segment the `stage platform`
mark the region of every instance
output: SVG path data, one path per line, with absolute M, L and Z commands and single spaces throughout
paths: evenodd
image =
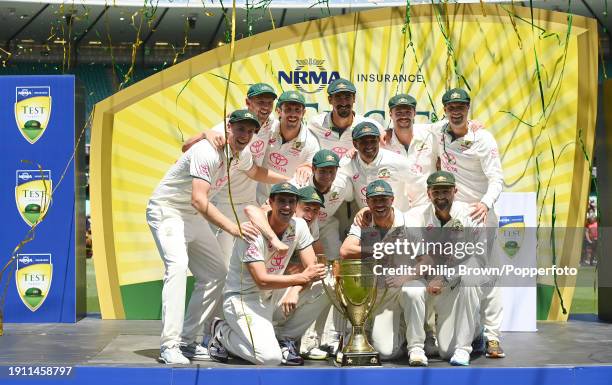
M 169 385 L 174 384 L 220 384 L 224 385 L 273 384 L 379 384 L 383 381 L 416 384 L 491 385 L 514 384 L 553 385 L 612 385 L 612 324 L 598 322 L 594 316 L 575 318 L 566 323 L 538 322 L 538 333 L 505 333 L 502 343 L 508 357 L 498 360 L 487 359 L 483 356 L 473 358 L 468 368 L 452 367 L 446 362 L 433 358 L 428 368 L 410 368 L 406 359 L 386 363 L 380 368 L 336 368 L 326 362 L 307 361 L 305 367 L 256 367 L 238 359 L 231 359 L 228 364 L 196 360 L 192 365 L 174 367 L 157 363 L 160 321 L 109 321 L 90 316 L 74 324 L 5 324 L 5 334 L 0 339 L 0 384 L 121 384 Z M 53 369 L 53 375 L 40 367 L 71 367 L 69 376 L 67 370 Z

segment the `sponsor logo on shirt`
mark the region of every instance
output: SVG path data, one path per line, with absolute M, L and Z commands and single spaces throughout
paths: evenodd
M 360 191 L 362 196 L 364 197 L 366 196 L 367 186 L 363 186 L 365 187 L 362 187 Z
M 260 155 L 263 150 L 264 146 L 264 142 L 262 139 L 258 139 L 251 144 L 250 149 L 251 153 L 254 155 Z
M 328 215 L 326 212 L 320 211 L 319 212 L 318 219 L 321 221 L 327 220 L 326 219 Z
M 490 157 L 493 158 L 497 158 L 499 155 L 498 150 L 499 149 L 495 148 L 490 151 Z
M 356 175 L 353 175 L 352 179 L 355 180 L 359 179 L 360 174 L 359 176 L 359 174 L 354 174 Z
M 330 195 L 329 199 L 330 201 L 334 201 L 339 199 L 339 193 L 337 191 L 333 191 Z
M 327 138 L 330 136 L 331 136 L 331 132 L 332 131 L 328 130 L 324 133 L 324 137 Z
M 279 153 L 274 152 L 269 154 L 269 159 L 273 167 L 278 170 L 282 172 L 286 172 L 286 168 L 284 166 L 288 165 L 288 160 L 286 157 Z
M 348 148 L 340 147 L 335 147 L 331 149 L 333 150 L 332 151 L 337 154 L 340 158 L 344 156 L 348 150 Z
M 286 254 L 282 255 L 278 255 L 277 254 L 273 255 L 269 262 L 270 262 L 271 267 L 267 268 L 268 273 L 273 273 L 277 271 L 283 270 L 284 266 L 284 261 L 287 256 Z

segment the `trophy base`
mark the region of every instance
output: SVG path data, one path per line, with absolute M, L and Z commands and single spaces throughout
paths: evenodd
M 338 356 L 334 362 L 335 366 L 340 367 L 377 366 L 381 366 L 380 358 L 378 352 L 351 353 L 345 353 L 339 352 Z

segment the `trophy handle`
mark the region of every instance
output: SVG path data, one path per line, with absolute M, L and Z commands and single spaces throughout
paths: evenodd
M 347 316 L 345 312 L 342 310 L 342 306 L 338 303 L 338 297 L 335 292 L 326 282 L 326 278 L 322 279 L 321 282 L 323 286 L 325 292 L 330 301 L 330 302 L 336 310 L 345 317 Z M 331 268 L 330 269 L 330 272 L 333 278 L 334 270 L 333 265 L 327 267 Z M 333 262 L 336 263 L 336 261 Z

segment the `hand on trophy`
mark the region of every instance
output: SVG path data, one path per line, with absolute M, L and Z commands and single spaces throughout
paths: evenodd
M 309 283 L 315 281 L 324 279 L 326 275 L 326 266 L 322 264 L 317 263 L 309 266 L 301 273 L 304 277 L 306 281 L 303 283 Z

